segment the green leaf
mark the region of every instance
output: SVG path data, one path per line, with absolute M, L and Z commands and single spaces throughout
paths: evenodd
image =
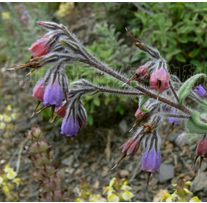
M 180 62 L 185 63 L 186 61 L 186 60 L 182 54 L 178 54 L 176 57 L 176 59 Z
M 144 112 L 148 112 L 149 110 L 144 107 L 144 105 L 148 100 L 150 97 L 146 95 L 144 95 L 140 97 L 139 100 L 139 107 L 140 111 Z
M 93 100 L 93 102 L 96 106 L 100 106 L 100 102 L 99 98 L 95 97 Z
M 195 49 L 189 53 L 189 57 L 193 58 L 199 54 L 199 49 Z
M 193 113 L 192 111 L 191 117 L 186 123 L 186 127 L 192 132 L 202 134 L 206 134 L 207 132 L 207 123 L 202 122 L 200 119 L 200 113 L 198 111 L 194 111 Z M 206 115 L 205 116 L 206 118 Z
M 87 121 L 89 125 L 93 125 L 93 119 L 92 115 L 88 115 L 87 120 Z
M 204 74 L 197 74 L 191 77 L 184 83 L 183 84 L 180 88 L 178 92 L 178 97 L 180 101 L 180 105 L 182 105 L 185 99 L 190 92 L 195 82 L 201 77 L 206 77 L 206 75 Z
M 201 105 L 206 107 L 207 109 L 207 101 L 206 100 L 202 100 L 201 104 L 200 102 Z

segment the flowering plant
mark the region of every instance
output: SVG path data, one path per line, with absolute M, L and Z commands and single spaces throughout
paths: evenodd
M 199 112 L 201 108 L 207 109 L 207 101 L 205 100 L 206 92 L 204 88 L 200 85 L 194 89 L 194 85 L 199 78 L 206 78 L 206 75 L 201 73 L 193 76 L 183 83 L 179 79 L 178 77 L 169 73 L 167 63 L 158 50 L 147 45 L 135 38 L 127 31 L 137 47 L 149 55 L 150 60 L 141 66 L 128 79 L 125 75 L 114 70 L 93 56 L 69 30 L 63 25 L 52 22 L 38 21 L 37 23 L 48 31 L 42 38 L 33 44 L 29 49 L 32 53 L 31 58 L 24 64 L 9 68 L 12 70 L 27 68 L 32 69 L 27 75 L 47 65 L 50 65 L 44 77 L 38 82 L 34 88 L 32 96 L 37 98 L 38 102 L 32 115 L 34 115 L 49 107 L 52 107 L 52 122 L 53 120 L 54 112 L 58 113 L 56 117 L 63 117 L 61 128 L 61 134 L 66 134 L 70 140 L 71 135 L 77 135 L 79 130 L 82 129 L 84 124 L 87 125 L 87 113 L 81 101 L 82 96 L 89 94 L 93 95 L 101 93 L 108 93 L 118 95 L 122 95 L 139 98 L 138 108 L 135 114 L 136 120 L 130 131 L 134 131 L 133 137 L 123 144 L 121 148 L 123 155 L 114 168 L 115 168 L 122 159 L 127 156 L 133 157 L 142 144 L 143 153 L 141 161 L 141 169 L 147 171 L 150 177 L 151 173 L 158 171 L 161 163 L 161 157 L 160 153 L 161 143 L 161 138 L 159 135 L 159 128 L 165 119 L 174 125 L 179 122 L 184 121 L 186 127 L 191 132 L 197 133 L 202 135 L 207 133 L 207 114 Z M 101 86 L 92 83 L 85 79 L 80 79 L 69 84 L 65 71 L 66 65 L 76 62 L 83 63 L 106 75 L 110 76 L 123 85 L 118 89 L 114 89 Z M 197 157 L 201 156 L 201 161 L 207 156 L 206 149 L 206 136 L 204 136 L 197 146 Z M 193 99 L 198 105 L 198 109 L 193 109 L 185 105 L 186 98 Z M 41 110 L 36 111 L 41 102 L 45 105 Z
M 103 194 L 107 194 L 107 202 L 128 202 L 132 200 L 132 199 L 135 195 L 131 192 L 132 188 L 128 185 L 128 183 L 125 179 L 115 178 L 115 177 L 111 179 L 109 185 L 105 187 L 105 189 L 103 192 Z M 76 200 L 76 202 L 83 202 L 87 201 L 92 202 L 106 202 L 106 199 L 104 198 L 99 194 L 94 194 L 93 191 L 88 183 L 82 181 L 82 183 L 78 185 L 78 189 L 79 193 L 78 196 L 79 196 Z
M 18 193 L 13 191 L 14 188 L 19 186 L 20 183 L 21 185 L 21 179 L 19 178 L 17 178 L 17 173 L 8 165 L 6 165 L 4 169 L 1 171 L 0 172 L 0 189 L 1 187 L 6 197 L 6 201 L 14 201 L 18 200 Z
M 180 179 L 177 184 L 172 184 L 173 187 L 175 187 L 173 194 L 165 193 L 162 198 L 161 201 L 162 202 L 201 202 L 199 198 L 197 196 L 189 197 L 194 193 L 190 192 L 189 187 L 193 185 L 193 183 L 189 181 L 186 182 L 182 179 Z

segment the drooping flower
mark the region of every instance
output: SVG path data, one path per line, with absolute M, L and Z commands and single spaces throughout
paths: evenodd
M 77 134 L 79 130 L 79 124 L 77 119 L 75 119 L 75 122 L 72 116 L 70 116 L 67 120 L 67 117 L 65 116 L 62 122 L 61 129 L 61 134 L 66 134 L 66 136 L 70 136 L 69 137 L 73 135 L 77 135 Z
M 33 57 L 40 56 L 47 54 L 49 51 L 49 45 L 47 45 L 45 44 L 49 41 L 48 40 L 45 35 L 44 37 L 33 43 L 30 48 L 27 49 L 30 51 L 32 51 L 32 55 Z
M 52 87 L 49 85 L 46 86 L 44 95 L 43 99 L 43 103 L 45 106 L 49 106 L 51 105 L 56 107 L 56 108 L 60 106 L 61 106 L 61 105 L 63 98 L 63 91 L 60 86 L 58 82 L 56 80 L 55 82 L 52 86 Z
M 180 119 L 175 117 L 169 117 L 168 122 L 174 124 L 178 124 Z M 180 113 L 176 110 L 173 110 L 172 113 L 174 114 L 178 114 Z
M 36 97 L 39 101 L 43 102 L 43 98 L 45 90 L 45 86 L 43 85 L 44 83 L 44 79 L 41 79 L 41 80 L 37 82 L 37 83 L 33 89 L 33 92 L 32 97 Z
M 146 149 L 142 156 L 141 161 L 141 170 L 146 170 L 148 172 L 152 173 L 156 171 L 160 171 L 159 170 L 161 163 L 161 158 L 160 151 L 158 150 L 156 151 L 154 147 L 149 151 L 149 149 Z
M 198 157 L 200 156 L 201 157 L 200 168 L 202 163 L 203 158 L 207 158 L 207 135 L 205 135 L 201 137 L 198 142 L 196 148 L 196 157 L 194 163 L 195 164 Z
M 155 89 L 159 93 L 163 92 L 164 90 L 169 88 L 169 75 L 167 71 L 162 67 L 163 68 L 157 69 L 151 74 L 150 81 L 150 89 Z
M 138 150 L 139 148 L 139 143 L 138 139 L 135 139 L 134 137 L 130 139 L 125 142 L 120 148 L 121 151 L 122 149 L 122 154 L 123 152 L 126 156 L 130 156 L 133 157 Z
M 140 66 L 135 72 L 138 77 L 137 80 L 140 82 L 147 79 L 149 76 L 149 72 L 151 71 L 148 70 L 148 66 L 144 65 L 142 66 Z
M 204 97 L 206 96 L 206 91 L 202 85 L 198 85 L 200 86 L 197 86 L 194 90 L 199 96 Z

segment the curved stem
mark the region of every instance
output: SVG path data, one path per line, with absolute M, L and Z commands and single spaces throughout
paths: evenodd
M 155 93 L 152 92 L 145 88 L 141 86 L 137 85 L 137 86 L 133 88 L 135 88 L 146 95 L 152 98 L 157 99 L 162 102 L 171 106 L 172 106 L 177 109 L 187 114 L 191 114 L 191 112 L 187 107 L 183 106 L 180 105 L 176 103 L 161 96 L 159 96 Z M 92 56 L 90 60 L 81 60 L 81 62 L 86 63 L 92 66 L 93 66 L 101 71 L 102 71 L 125 83 L 129 80 L 128 79 L 116 72 L 111 69 L 110 69 L 103 64 L 98 61 L 97 59 Z M 129 85 L 132 87 L 134 87 L 130 85 L 131 84 L 126 84 Z

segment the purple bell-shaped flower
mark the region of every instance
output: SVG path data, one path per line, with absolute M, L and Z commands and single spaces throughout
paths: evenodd
M 200 85 L 198 86 L 193 90 L 201 97 L 205 97 L 206 95 L 206 91 L 202 85 Z
M 145 151 L 142 156 L 141 161 L 141 170 L 146 170 L 148 173 L 148 180 L 147 184 L 149 183 L 149 179 L 151 174 L 152 173 L 156 171 L 160 171 L 159 170 L 161 163 L 161 158 L 160 151 L 158 150 L 156 151 L 154 147 L 149 151 L 148 147 Z
M 59 133 L 64 134 L 66 134 L 66 136 L 71 137 L 73 135 L 77 135 L 77 134 L 79 130 L 79 124 L 77 119 L 75 119 L 75 123 L 73 118 L 71 115 L 67 120 L 67 116 L 65 116 L 62 122 L 61 128 L 61 132 Z
M 63 91 L 60 86 L 58 82 L 56 81 L 52 86 L 52 87 L 49 85 L 47 85 L 46 89 L 45 87 L 45 91 L 43 99 L 43 104 L 46 106 L 55 106 L 55 108 L 60 107 L 63 99 Z

